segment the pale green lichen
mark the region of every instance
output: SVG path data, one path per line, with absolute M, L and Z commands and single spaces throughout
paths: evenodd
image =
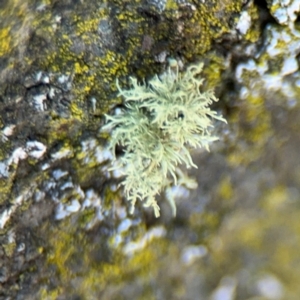
M 144 206 L 153 208 L 156 217 L 158 217 L 160 209 L 155 199 L 156 195 L 172 183 L 177 184 L 177 180 L 180 174 L 177 170 L 177 165 L 182 163 L 189 167 L 198 167 L 193 163 L 189 149 L 199 147 L 203 147 L 209 150 L 209 143 L 218 139 L 210 133 L 209 128 L 213 126 L 213 118 L 225 122 L 227 121 L 208 107 L 217 100 L 212 91 L 199 91 L 204 79 L 198 77 L 202 70 L 203 64 L 189 66 L 184 74 L 179 74 L 178 67 L 170 68 L 161 76 L 155 76 L 146 84 L 138 84 L 137 79 L 130 77 L 132 88 L 128 90 L 122 90 L 117 82 L 119 96 L 124 96 L 126 108 L 119 114 L 112 116 L 106 115 L 108 123 L 103 129 L 113 129 L 109 147 L 113 152 L 117 144 L 124 147 L 124 154 L 112 169 L 121 169 L 125 177 L 123 184 L 127 198 L 132 204 L 132 213 L 137 199 L 144 201 Z

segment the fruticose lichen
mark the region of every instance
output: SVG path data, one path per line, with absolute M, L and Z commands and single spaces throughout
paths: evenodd
M 171 67 L 161 76 L 154 76 L 148 83 L 138 84 L 137 79 L 130 77 L 132 88 L 128 90 L 122 90 L 117 82 L 119 93 L 125 100 L 125 109 L 120 113 L 113 116 L 105 115 L 108 123 L 103 129 L 113 129 L 109 147 L 114 152 L 116 145 L 124 146 L 124 155 L 118 160 L 114 157 L 116 164 L 111 168 L 115 170 L 120 168 L 125 177 L 123 183 L 127 199 L 132 203 L 131 212 L 133 212 L 135 203 L 139 199 L 144 202 L 144 206 L 153 208 L 156 217 L 160 216 L 160 209 L 154 197 L 171 184 L 185 183 L 177 168 L 177 164 L 184 164 L 188 167 L 198 167 L 193 163 L 189 149 L 199 147 L 203 147 L 209 150 L 209 143 L 218 139 L 210 133 L 209 128 L 213 126 L 213 118 L 225 122 L 227 121 L 208 107 L 213 103 L 218 100 L 212 91 L 199 91 L 204 79 L 198 77 L 203 67 L 202 63 L 193 65 L 187 68 L 186 73 L 179 74 L 177 63 Z

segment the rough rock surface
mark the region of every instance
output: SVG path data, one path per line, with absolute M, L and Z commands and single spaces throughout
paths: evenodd
M 300 113 L 298 99 L 300 83 L 298 61 L 300 32 L 298 26 L 299 2 L 295 0 L 279 1 L 229 1 L 152 0 L 70 1 L 6 0 L 1 3 L 0 20 L 0 299 L 254 299 L 298 299 L 299 292 L 299 182 L 299 119 Z M 100 133 L 104 113 L 122 101 L 116 97 L 116 78 L 126 87 L 128 75 L 146 79 L 165 70 L 170 57 L 175 58 L 183 67 L 192 62 L 203 61 L 205 65 L 206 88 L 213 88 L 220 99 L 217 107 L 228 120 L 229 125 L 215 128 L 221 138 L 208 154 L 200 152 L 193 154 L 200 170 L 192 173 L 198 180 L 198 189 L 192 192 L 174 187 L 179 212 L 175 220 L 170 217 L 168 204 L 162 201 L 162 217 L 156 221 L 150 213 L 140 205 L 133 216 L 128 215 L 126 200 L 117 185 L 120 180 L 119 175 L 108 171 L 111 154 L 104 148 L 108 137 Z

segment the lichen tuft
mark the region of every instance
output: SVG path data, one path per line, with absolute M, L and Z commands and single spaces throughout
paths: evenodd
M 130 78 L 132 88 L 128 90 L 122 90 L 117 82 L 119 93 L 125 100 L 125 109 L 115 116 L 105 115 L 108 122 L 104 127 L 105 130 L 113 130 L 109 146 L 113 153 L 116 145 L 124 146 L 124 155 L 119 159 L 114 158 L 116 163 L 112 169 L 121 169 L 125 177 L 123 184 L 127 198 L 132 204 L 131 212 L 133 212 L 135 203 L 139 199 L 144 202 L 144 206 L 153 208 L 156 218 L 160 215 L 160 209 L 154 197 L 172 183 L 176 185 L 181 173 L 177 171 L 177 165 L 184 164 L 188 167 L 198 167 L 193 163 L 189 149 L 199 147 L 203 147 L 209 150 L 209 143 L 218 139 L 216 136 L 212 136 L 209 129 L 213 126 L 213 118 L 225 122 L 226 120 L 208 107 L 217 100 L 212 91 L 199 91 L 204 79 L 198 77 L 202 70 L 203 64 L 189 66 L 184 74 L 179 74 L 177 65 L 160 76 L 155 76 L 147 83 L 139 84 L 135 78 Z

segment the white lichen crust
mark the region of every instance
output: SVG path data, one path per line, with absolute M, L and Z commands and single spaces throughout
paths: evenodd
M 116 160 L 116 164 L 113 169 L 121 168 L 125 176 L 123 183 L 127 198 L 132 204 L 132 213 L 137 199 L 141 199 L 146 207 L 151 206 L 154 210 L 155 216 L 158 217 L 160 209 L 155 199 L 156 195 L 172 183 L 177 184 L 177 165 L 183 163 L 188 167 L 197 167 L 193 162 L 189 150 L 191 148 L 204 147 L 208 150 L 209 143 L 218 139 L 216 136 L 211 136 L 209 128 L 213 126 L 213 118 L 225 122 L 224 118 L 219 116 L 208 107 L 217 99 L 212 91 L 199 91 L 204 79 L 198 78 L 204 64 L 191 65 L 183 74 L 178 73 L 178 68 L 170 69 L 161 76 L 155 76 L 146 84 L 139 84 L 135 78 L 130 78 L 132 88 L 128 90 L 122 90 L 117 82 L 119 93 L 125 100 L 125 108 L 121 113 L 114 116 L 105 115 L 108 123 L 104 128 L 112 131 L 109 147 L 113 152 L 117 144 L 124 147 L 124 154 L 120 159 Z

